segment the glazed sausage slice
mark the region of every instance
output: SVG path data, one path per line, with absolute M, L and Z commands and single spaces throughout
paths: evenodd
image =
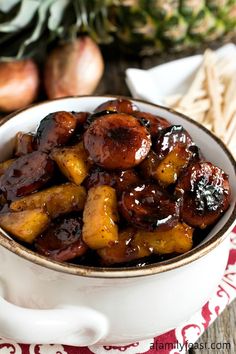
M 115 188 L 118 194 L 119 194 L 124 191 L 131 187 L 131 186 L 136 185 L 141 182 L 139 177 L 135 171 L 131 169 L 131 170 L 122 171 L 118 171 L 115 173 L 115 177 L 116 181 Z
M 131 186 L 139 183 L 141 181 L 140 180 L 136 172 L 132 169 L 123 171 L 106 171 L 101 168 L 98 166 L 94 166 L 90 172 L 89 176 L 86 178 L 85 183 L 84 183 L 87 190 L 88 190 L 93 187 L 95 187 L 101 185 L 107 185 L 112 187 L 116 190 L 117 194 L 119 194 L 123 191 L 127 189 Z
M 149 153 L 147 156 L 144 161 L 140 164 L 138 168 L 141 174 L 145 179 L 149 179 L 152 178 L 157 179 L 156 176 L 156 171 L 160 163 L 160 161 L 156 153 L 152 150 L 151 149 Z
M 111 171 L 107 171 L 98 166 L 94 165 L 91 169 L 89 175 L 85 180 L 83 184 L 84 184 L 85 188 L 88 190 L 93 187 L 96 187 L 102 185 L 106 185 L 114 188 L 116 181 L 114 177 L 114 173 Z
M 80 128 L 78 127 L 83 126 L 90 114 L 89 112 L 77 112 L 73 111 L 71 112 L 76 119 L 76 128 Z
M 118 99 L 112 100 L 110 100 L 105 102 L 100 105 L 95 109 L 95 113 L 107 110 L 108 111 L 114 111 L 118 113 L 122 113 L 131 114 L 139 110 L 137 106 L 132 102 L 129 100 L 121 98 Z
M 180 125 L 173 125 L 162 130 L 159 135 L 154 145 L 154 149 L 159 159 L 161 160 L 165 157 L 177 146 L 183 147 L 190 151 L 193 151 L 193 154 L 196 154 L 198 150 L 197 151 L 196 146 L 192 139 L 185 129 Z
M 107 115 L 113 114 L 117 114 L 117 112 L 115 111 L 104 110 L 106 111 L 101 111 L 94 113 L 90 114 L 87 119 L 85 123 L 84 124 L 84 129 L 87 130 L 92 123 L 96 120 L 101 117 L 105 117 Z
M 11 164 L 4 174 L 0 179 L 0 189 L 8 201 L 14 200 L 18 197 L 24 196 L 29 194 L 41 188 L 52 178 L 54 170 L 54 164 L 47 154 L 43 152 L 36 151 L 26 155 L 20 157 Z
M 66 144 L 67 142 L 73 134 L 77 125 L 77 121 L 76 117 L 72 114 L 68 112 L 62 111 L 52 113 L 47 116 L 41 121 L 39 126 L 37 130 L 35 141 L 35 149 L 48 152 L 54 147 Z
M 192 226 L 203 228 L 216 222 L 225 210 L 229 207 L 230 199 L 230 189 L 228 176 L 224 171 L 209 162 L 201 162 L 191 165 L 179 179 L 176 190 L 182 192 L 183 196 L 182 219 L 188 224 Z
M 131 168 L 140 163 L 147 155 L 151 146 L 151 139 L 150 135 L 144 126 L 136 119 L 132 116 L 122 113 L 117 114 L 113 114 L 102 117 L 93 122 L 84 134 L 84 146 L 93 162 L 106 169 L 121 169 L 123 170 Z
M 4 174 L 10 166 L 15 160 L 16 159 L 8 159 L 10 160 L 6 160 L 2 162 L 0 162 L 0 176 L 4 175 Z
M 131 188 L 128 190 L 123 192 L 119 204 L 121 213 L 128 222 L 139 228 L 142 228 L 150 231 L 157 230 L 167 230 L 173 228 L 177 223 L 179 218 L 180 204 L 180 198 L 173 198 L 167 194 L 168 193 L 156 185 L 144 183 Z
M 81 237 L 82 233 L 82 219 L 78 217 L 67 216 L 63 218 L 55 220 L 47 230 L 41 235 L 37 237 L 34 244 L 37 251 L 41 254 L 47 256 L 52 259 L 58 261 L 62 262 L 74 259 L 74 258 L 82 256 L 86 252 L 88 248 L 83 241 Z
M 156 116 L 150 113 L 146 112 L 136 111 L 138 112 L 133 112 L 132 115 L 133 115 L 139 119 L 142 123 L 148 130 L 153 138 L 156 138 L 161 130 L 170 126 L 171 126 L 171 123 L 170 123 L 165 119 L 158 116 Z
M 78 144 L 82 139 L 83 134 L 85 129 L 85 125 L 87 120 L 90 115 L 90 113 L 88 112 L 77 112 L 73 111 L 70 113 L 72 113 L 76 120 L 76 127 L 74 132 L 72 136 L 68 141 L 67 143 L 70 145 Z

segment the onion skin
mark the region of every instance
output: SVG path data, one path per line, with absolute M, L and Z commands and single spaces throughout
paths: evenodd
M 40 81 L 39 78 L 39 74 L 37 66 L 32 59 L 23 60 L 8 62 L 0 62 L 0 111 L 9 112 L 19 109 L 28 105 L 32 103 L 37 96 Z
M 78 38 L 72 42 L 64 45 L 59 46 L 52 50 L 48 56 L 46 61 L 44 73 L 44 84 L 46 93 L 49 99 L 78 95 L 84 95 L 93 93 L 99 82 L 103 74 L 104 68 L 104 62 L 99 48 L 95 42 L 88 36 Z

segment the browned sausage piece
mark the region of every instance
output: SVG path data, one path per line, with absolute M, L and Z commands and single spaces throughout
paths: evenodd
M 73 111 L 71 112 L 76 119 L 76 127 L 78 127 L 83 126 L 90 114 L 89 112 L 77 112 Z
M 113 100 L 110 100 L 105 102 L 100 105 L 95 109 L 95 113 L 103 111 L 114 111 L 118 113 L 122 113 L 131 114 L 139 110 L 137 106 L 132 102 L 129 100 L 121 98 Z
M 77 121 L 74 115 L 68 112 L 62 111 L 52 113 L 47 116 L 41 121 L 39 126 L 37 130 L 35 141 L 35 148 L 39 150 L 48 152 L 54 147 L 66 144 L 67 142 L 73 134 L 77 125 Z
M 230 190 L 228 175 L 222 170 L 209 162 L 200 162 L 189 166 L 183 175 L 179 179 L 176 190 L 182 192 L 183 196 L 182 219 L 188 224 L 192 226 L 203 228 L 216 222 L 222 214 L 229 206 L 231 193 Z
M 135 166 L 145 159 L 151 147 L 151 139 L 150 135 L 144 126 L 134 117 L 123 113 L 113 114 L 102 117 L 93 122 L 84 134 L 84 146 L 93 162 L 106 169 L 120 169 L 125 170 Z
M 41 188 L 52 178 L 54 170 L 54 164 L 53 162 L 46 153 L 36 151 L 26 155 L 20 157 L 12 163 L 5 173 L 0 179 L 0 189 L 8 201 L 12 201 L 19 197 L 27 195 Z
M 16 159 L 8 159 L 10 160 L 6 160 L 2 162 L 0 162 L 0 176 L 4 175 L 4 174 L 6 171 L 15 160 Z
M 160 163 L 160 161 L 156 153 L 152 150 L 151 149 L 149 153 L 147 156 L 144 161 L 140 164 L 138 168 L 142 176 L 146 179 L 154 178 L 155 180 L 156 171 Z
M 56 219 L 46 231 L 41 235 L 36 238 L 34 244 L 36 249 L 39 253 L 52 259 L 58 261 L 62 262 L 74 259 L 75 258 L 81 256 L 86 252 L 88 248 L 83 241 L 81 236 L 82 232 L 82 219 L 78 217 L 67 216 L 63 218 Z
M 16 135 L 15 151 L 14 155 L 18 157 L 25 155 L 34 151 L 33 147 L 34 137 L 32 134 L 27 134 L 20 132 L 19 131 Z
M 128 190 L 123 192 L 119 204 L 121 213 L 127 221 L 136 227 L 145 229 L 150 231 L 157 230 L 167 230 L 173 228 L 177 224 L 179 219 L 180 199 L 174 198 L 168 195 L 168 193 L 156 185 L 143 183 L 134 187 L 132 187 Z
M 124 191 L 131 187 L 131 186 L 136 185 L 141 182 L 139 177 L 135 171 L 131 169 L 129 170 L 121 171 L 117 171 L 115 175 L 116 179 L 116 183 L 115 188 L 118 194 L 119 194 Z
M 106 171 L 101 168 L 98 166 L 94 166 L 90 172 L 89 176 L 85 180 L 84 184 L 87 190 L 93 187 L 95 187 L 101 185 L 107 185 L 113 187 L 116 191 L 118 195 L 131 186 L 139 183 L 141 181 L 140 180 L 136 172 L 132 169 L 123 171 Z
M 69 139 L 68 144 L 71 145 L 78 144 L 82 139 L 83 134 L 85 129 L 85 125 L 88 118 L 89 116 L 90 118 L 90 113 L 88 112 L 75 112 L 73 111 L 71 112 L 76 119 L 76 126 L 75 130 L 71 139 Z
M 193 155 L 198 153 L 198 150 L 195 144 L 190 136 L 184 128 L 180 125 L 174 125 L 164 129 L 160 132 L 155 144 L 154 145 L 154 150 L 160 160 L 164 159 L 168 154 L 170 152 L 178 145 L 178 146 L 186 148 L 188 150 L 193 152 Z
M 99 118 L 104 117 L 107 115 L 113 114 L 117 114 L 117 112 L 116 111 L 112 111 L 107 110 L 103 111 L 98 111 L 100 112 L 90 114 L 87 119 L 85 123 L 84 124 L 84 129 L 87 130 L 92 123 Z
M 138 112 L 133 112 L 132 116 L 133 115 L 139 119 L 142 123 L 148 130 L 150 133 L 152 138 L 156 138 L 161 130 L 170 126 L 172 124 L 165 119 L 161 117 L 154 115 L 150 113 L 146 112 L 136 111 Z
M 93 187 L 96 187 L 101 185 L 105 185 L 110 186 L 115 188 L 116 180 L 115 176 L 113 171 L 106 171 L 100 167 L 95 165 L 91 168 L 89 175 L 85 180 L 83 184 L 84 184 L 85 188 L 88 190 Z

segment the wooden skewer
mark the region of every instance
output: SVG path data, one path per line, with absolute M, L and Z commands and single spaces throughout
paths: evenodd
M 236 159 L 236 141 L 234 138 L 228 145 L 228 147 L 235 159 Z
M 189 115 L 189 116 L 200 123 L 204 123 L 203 122 L 205 116 L 205 112 L 196 112 L 192 115 Z
M 171 106 L 201 123 L 225 141 L 228 145 L 236 157 L 236 72 L 235 58 L 230 57 L 217 59 L 216 55 L 212 51 L 207 50 L 204 55 L 202 63 L 199 67 L 193 80 L 186 94 L 185 95 L 171 96 L 169 102 L 171 103 L 171 99 L 176 98 L 172 102 Z
M 235 64 L 235 59 L 231 57 L 226 57 L 228 58 L 222 58 L 218 59 L 216 63 L 217 69 L 218 72 L 220 77 L 224 77 L 224 76 L 232 74 L 234 72 Z
M 212 131 L 212 124 L 208 123 L 203 123 L 204 127 L 205 127 L 211 131 Z
M 165 99 L 165 103 L 167 106 L 171 106 L 171 107 L 179 105 L 178 104 L 178 103 L 182 97 L 182 95 L 180 94 L 176 94 L 174 95 L 169 96 Z
M 225 122 L 226 127 L 229 126 L 231 118 L 233 114 L 236 110 L 236 81 L 231 79 L 228 79 L 227 84 L 225 91 L 223 107 L 222 112 L 223 114 L 223 118 Z
M 225 127 L 224 122 L 222 118 L 221 106 L 221 102 L 222 98 L 219 91 L 219 85 L 220 83 L 218 75 L 216 71 L 215 67 L 211 61 L 209 61 L 205 67 L 206 75 L 206 83 L 210 101 L 211 103 L 211 107 L 209 111 L 212 115 L 213 119 L 213 129 L 215 133 L 219 136 L 223 136 L 225 132 Z
M 175 108 L 176 110 L 180 111 L 185 114 L 193 118 L 196 118 L 197 116 L 202 117 L 204 117 L 206 113 L 209 109 L 210 105 L 209 99 L 205 99 L 195 103 L 192 105 L 187 107 L 183 107 L 179 106 Z
M 233 138 L 235 141 L 236 137 L 236 114 L 234 114 L 231 118 L 231 122 L 227 130 L 226 131 L 224 138 L 224 140 L 226 144 L 230 144 Z
M 205 73 L 204 71 L 205 63 L 210 60 L 208 59 L 213 56 L 214 56 L 213 52 L 211 50 L 207 50 L 204 54 L 203 61 L 198 70 L 190 87 L 188 91 L 183 97 L 180 101 L 179 104 L 181 106 L 186 106 L 188 105 L 195 100 L 195 95 L 198 90 L 201 89 L 203 83 L 205 78 Z

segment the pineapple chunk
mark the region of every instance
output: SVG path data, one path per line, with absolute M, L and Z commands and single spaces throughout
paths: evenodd
M 39 209 L 32 210 L 28 210 L 20 212 L 13 213 L 9 212 L 4 214 L 0 214 L 0 226 L 6 231 L 10 233 L 20 240 L 28 243 L 32 243 L 34 239 L 44 231 L 48 227 L 50 220 L 47 214 L 43 210 Z
M 193 242 L 192 244 L 193 228 L 183 223 L 178 223 L 175 227 L 170 230 L 164 232 L 158 231 L 150 232 L 143 230 L 138 230 L 133 239 L 132 245 L 137 246 L 142 248 L 146 248 L 150 249 L 154 253 L 161 254 L 180 253 L 184 253 L 188 251 L 192 248 Z
M 54 149 L 51 155 L 53 160 L 56 162 L 61 171 L 69 180 L 77 185 L 81 184 L 88 174 L 89 170 L 89 165 L 87 161 L 88 156 L 82 144 L 81 143 L 74 147 L 58 148 Z
M 182 169 L 186 167 L 188 164 L 191 156 L 191 152 L 186 149 L 178 146 L 172 150 L 160 163 L 157 168 L 153 177 L 159 181 L 162 185 L 166 186 L 170 184 L 175 183 Z
M 118 242 L 111 247 L 108 246 L 101 249 L 97 250 L 97 252 L 102 259 L 106 264 L 111 264 L 122 263 L 141 258 L 148 256 L 152 253 L 147 247 L 138 245 L 132 246 L 132 239 L 135 234 L 137 230 L 133 228 L 129 228 L 120 232 L 118 238 Z
M 81 186 L 77 186 L 71 183 L 67 183 L 59 186 L 55 186 L 22 198 L 11 203 L 9 208 L 14 211 L 20 211 L 30 209 L 41 208 L 45 209 L 52 219 L 62 214 L 68 213 L 72 211 L 79 211 L 83 209 L 85 203 L 86 197 L 86 193 L 85 188 Z
M 189 251 L 192 247 L 192 237 L 193 229 L 187 225 L 179 223 L 171 230 L 164 232 L 157 231 L 151 232 L 143 230 L 139 230 L 131 227 L 120 232 L 118 238 L 118 242 L 110 247 L 108 246 L 98 250 L 97 252 L 104 262 L 106 264 L 114 264 L 127 262 L 149 256 L 153 253 L 159 254 L 182 253 Z
M 82 233 L 84 242 L 92 249 L 97 249 L 113 245 L 118 239 L 118 228 L 116 224 L 118 220 L 117 204 L 116 193 L 112 187 L 103 185 L 91 188 L 88 193 L 87 201 L 86 201 L 84 210 L 83 217 L 84 224 Z

